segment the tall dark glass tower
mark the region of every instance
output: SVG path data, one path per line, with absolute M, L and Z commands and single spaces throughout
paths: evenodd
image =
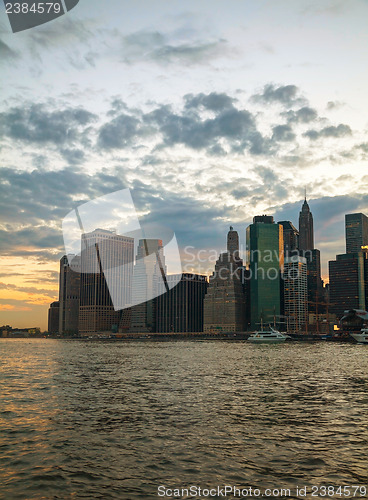
M 280 316 L 281 296 L 280 275 L 280 271 L 283 266 L 284 249 L 283 236 L 283 226 L 279 224 L 275 224 L 272 216 L 256 216 L 253 220 L 253 224 L 247 227 L 247 246 L 248 260 L 250 275 L 250 295 L 251 329 L 258 329 L 261 322 L 265 325 L 272 322 Z
M 56 301 L 52 303 L 51 302 L 48 312 L 48 332 L 54 334 L 59 332 L 59 303 L 60 302 Z
M 305 199 L 301 211 L 299 215 L 299 249 L 303 251 L 314 250 L 314 240 L 313 221 L 313 217 L 308 204 L 306 198 Z
M 343 315 L 344 311 L 355 309 L 367 310 L 368 304 L 368 299 L 367 295 L 368 289 L 368 252 L 358 252 L 354 254 L 350 253 L 335 256 L 337 260 L 329 262 L 330 295 L 331 305 L 330 310 L 339 318 Z
M 281 221 L 277 223 L 283 226 L 284 246 L 284 254 L 285 258 L 294 255 L 298 254 L 299 244 L 299 232 L 290 221 Z
M 185 273 L 180 276 L 176 275 L 167 275 L 167 283 L 173 281 L 174 285 L 170 290 L 157 297 L 156 302 L 156 332 L 203 332 L 203 321 L 204 299 L 208 284 L 206 276 L 194 274 Z
M 368 217 L 361 213 L 356 213 L 352 214 L 346 214 L 345 217 L 346 250 L 346 254 L 356 253 L 362 251 L 362 247 L 366 247 L 368 244 Z

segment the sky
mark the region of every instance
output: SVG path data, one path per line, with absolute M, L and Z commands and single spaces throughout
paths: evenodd
M 345 251 L 344 214 L 356 212 L 368 213 L 368 101 L 365 94 L 368 87 L 368 0 L 334 1 L 287 0 L 167 1 L 81 0 L 71 12 L 44 25 L 13 34 L 2 3 L 0 7 L 0 63 L 1 67 L 0 142 L 0 324 L 47 329 L 47 310 L 50 302 L 57 300 L 59 259 L 64 253 L 61 220 L 81 203 L 129 187 L 141 222 L 165 224 L 175 232 L 184 260 L 187 246 L 211 255 L 224 249 L 230 224 L 239 232 L 240 242 L 245 245 L 245 230 L 255 215 L 268 214 L 278 220 L 291 220 L 296 228 L 305 190 L 314 219 L 315 246 L 321 250 L 323 277 L 328 280 L 328 260 Z M 201 271 L 206 264 L 194 264 L 194 269 Z

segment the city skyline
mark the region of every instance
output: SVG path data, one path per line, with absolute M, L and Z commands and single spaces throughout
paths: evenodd
M 280 256 L 277 263 L 276 267 L 282 266 L 282 264 L 290 255 L 291 261 L 293 260 L 293 255 L 295 255 L 295 251 L 300 252 L 307 257 L 307 261 L 312 258 L 311 262 L 314 262 L 315 257 L 313 257 L 316 251 L 318 254 L 318 260 L 319 258 L 319 250 L 313 249 L 300 249 L 298 244 L 294 249 L 284 248 L 283 242 L 276 246 L 282 245 L 280 247 Z M 257 256 L 259 251 L 260 250 L 252 250 L 249 240 L 243 248 L 239 243 L 239 238 L 238 233 L 231 225 L 229 234 L 233 233 L 236 234 L 236 242 L 235 242 L 229 246 L 229 240 L 228 238 L 227 249 L 225 252 L 233 252 L 232 245 L 236 250 L 239 259 L 246 258 L 248 252 L 253 253 Z M 203 260 L 202 256 L 198 261 L 198 268 L 190 266 L 191 270 L 190 273 L 196 274 L 199 276 L 206 276 L 209 281 L 211 276 L 213 272 L 215 267 L 213 258 L 214 254 L 212 253 L 211 257 L 204 265 Z M 60 291 L 62 288 L 62 284 L 64 279 L 63 276 L 65 271 L 61 271 L 68 265 L 68 260 L 65 254 L 60 261 L 60 272 L 58 275 L 58 279 L 59 285 L 57 290 L 58 294 L 53 302 L 48 304 L 46 312 L 50 313 L 49 307 L 54 307 L 60 302 L 60 313 L 62 314 L 63 309 L 61 305 L 62 301 Z M 281 221 L 277 222 L 273 221 L 273 216 L 263 215 L 255 216 L 253 219 L 253 223 L 246 227 L 246 234 L 250 230 L 255 221 L 264 223 L 264 222 L 273 224 L 275 226 L 281 226 L 281 231 L 284 232 L 285 224 L 291 221 Z M 102 231 L 104 238 L 110 239 L 111 237 L 116 238 L 116 237 L 121 238 L 124 240 L 130 240 L 134 243 L 134 238 L 127 238 L 124 236 L 116 235 L 115 231 L 96 229 L 91 233 L 84 235 L 82 233 L 81 242 L 81 249 L 84 248 L 83 242 L 85 236 L 93 236 L 94 234 Z M 368 218 L 364 214 L 358 213 L 356 214 L 345 214 L 345 236 L 346 242 L 345 246 L 347 246 L 348 237 L 348 233 L 346 233 L 349 217 L 354 219 L 354 217 L 364 220 Z M 70 257 L 71 266 L 76 268 L 78 274 L 78 266 L 80 266 L 80 257 L 72 255 Z M 137 252 L 136 259 L 130 258 L 131 264 L 136 263 L 136 260 L 139 256 L 139 250 L 145 240 L 140 240 L 136 248 Z M 311 294 L 308 300 L 315 300 L 315 293 L 313 290 L 314 286 L 318 286 L 317 283 L 313 286 L 311 282 L 308 288 Z M 316 277 L 318 283 L 318 264 L 312 264 L 312 274 L 317 273 Z M 183 269 L 183 275 L 188 273 L 188 263 L 185 264 L 185 260 L 182 261 Z M 256 261 L 250 260 L 247 264 L 246 268 L 250 270 Z M 221 256 L 221 251 L 216 257 L 216 263 L 220 262 Z M 330 282 L 328 273 L 326 278 L 324 280 L 325 284 Z M 307 202 L 305 197 L 302 207 L 306 207 L 305 206 Z M 20 328 L 24 328 L 25 325 L 21 325 L 15 325 Z M 172 278 L 176 275 L 171 275 L 170 273 L 166 275 Z M 269 262 L 268 266 L 271 265 L 271 269 L 273 269 L 272 262 Z M 273 252 L 268 247 L 266 252 Z M 328 265 L 331 266 L 331 261 L 328 261 Z M 244 276 L 245 281 L 250 279 Z M 162 246 L 162 240 L 157 240 L 161 244 Z M 199 249 L 200 254 L 204 249 Z M 312 228 L 312 240 L 313 238 L 313 226 Z M 365 241 L 367 241 L 367 235 L 365 235 Z M 292 224 L 291 226 L 295 231 L 295 228 Z M 156 240 L 146 240 L 154 242 Z M 203 265 L 205 267 L 205 271 L 203 271 Z M 301 222 L 299 216 L 299 225 Z M 162 258 L 164 259 L 164 254 L 162 254 Z M 91 272 L 92 268 L 87 271 Z M 311 306 L 312 311 L 314 306 Z M 82 268 L 79 270 L 83 272 Z M 339 254 L 336 254 L 335 258 Z M 198 273 L 196 269 L 199 269 Z M 29 327 L 29 323 L 26 326 Z M 40 326 L 38 325 L 32 325 L 35 326 Z M 284 250 L 281 252 L 282 248 Z M 89 269 L 91 266 L 89 264 Z M 44 328 L 45 331 L 47 328 Z M 312 276 L 312 280 L 314 279 Z M 309 205 L 308 210 L 309 212 Z
M 274 325 L 285 324 L 294 332 L 306 331 L 310 328 L 320 332 L 320 314 L 325 332 L 340 325 L 339 319 L 356 309 L 362 313 L 368 309 L 368 246 L 367 217 L 362 214 L 346 214 L 346 254 L 336 255 L 336 261 L 329 261 L 329 286 L 324 289 L 320 271 L 320 251 L 313 246 L 313 217 L 305 198 L 299 222 L 299 231 L 288 221 L 275 222 L 271 215 L 254 216 L 253 223 L 247 227 L 247 247 L 244 265 L 240 250 L 238 233 L 231 225 L 227 235 L 227 251 L 218 255 L 212 275 L 207 277 L 193 273 L 172 274 L 168 277 L 163 244 L 161 239 L 139 239 L 134 267 L 131 254 L 128 274 L 122 275 L 115 265 L 123 259 L 124 252 L 114 247 L 118 241 L 129 242 L 132 252 L 134 240 L 110 231 L 95 230 L 81 237 L 82 249 L 87 235 L 94 244 L 88 246 L 90 257 L 86 260 L 83 249 L 81 260 L 80 290 L 75 290 L 77 275 L 65 279 L 65 257 L 61 259 L 59 301 L 50 303 L 48 333 L 55 333 L 56 314 L 60 315 L 58 335 L 102 335 L 134 333 L 144 334 L 176 331 L 180 323 L 184 329 L 181 333 L 192 331 L 209 333 L 240 332 L 256 328 L 272 320 Z M 183 293 L 175 285 L 199 278 L 198 284 L 208 283 L 205 295 L 198 294 L 194 285 Z M 84 322 L 90 326 L 86 329 L 82 326 L 81 317 L 86 295 L 90 296 L 92 308 L 85 311 Z M 68 310 L 70 325 L 73 316 L 76 323 L 79 314 L 78 330 L 66 327 Z M 118 289 L 120 296 L 132 296 L 132 301 L 115 302 L 115 293 Z M 101 284 L 89 294 L 87 283 Z M 107 290 L 104 274 L 114 278 L 112 289 L 109 278 Z M 79 311 L 75 311 L 74 301 L 80 293 Z M 103 313 L 101 305 L 108 305 L 110 312 Z M 190 302 L 197 312 L 190 314 Z M 189 324 L 196 325 L 194 330 L 187 330 Z M 76 257 L 72 254 L 70 261 L 74 264 Z M 132 278 L 135 291 L 130 292 Z M 202 331 L 200 327 L 199 318 L 203 318 Z M 198 320 L 188 322 L 189 316 Z M 305 238 L 297 238 L 304 231 Z M 103 239 L 97 243 L 96 235 Z M 63 306 L 68 298 L 73 300 Z M 284 241 L 284 227 L 287 235 Z
M 59 260 L 63 254 L 61 222 L 66 214 L 85 201 L 122 188 L 131 187 L 139 219 L 148 224 L 164 222 L 175 231 L 181 250 L 187 245 L 220 253 L 223 249 L 222 233 L 233 224 L 244 247 L 246 228 L 257 214 L 270 214 L 277 221 L 291 221 L 296 228 L 305 188 L 314 220 L 314 246 L 321 251 L 322 277 L 327 279 L 327 262 L 345 252 L 344 215 L 350 213 L 368 213 L 368 182 L 367 167 L 368 139 L 365 62 L 367 58 L 367 5 L 364 1 L 340 2 L 247 2 L 208 2 L 164 2 L 135 4 L 111 0 L 108 7 L 95 1 L 80 2 L 68 15 L 22 33 L 12 33 L 2 4 L 0 7 L 0 44 L 2 71 L 5 82 L 0 113 L 2 158 L 0 207 L 3 221 L 0 228 L 2 262 L 0 308 L 1 323 L 46 327 L 47 306 L 57 298 Z

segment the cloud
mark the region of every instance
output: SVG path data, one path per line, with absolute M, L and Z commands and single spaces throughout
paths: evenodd
M 204 109 L 216 112 L 221 111 L 225 109 L 233 108 L 234 103 L 238 100 L 231 97 L 224 93 L 219 93 L 213 92 L 209 94 L 200 93 L 196 95 L 188 94 L 184 96 L 185 104 L 185 108 L 204 108 Z
M 281 113 L 281 116 L 285 116 L 289 124 L 290 123 L 308 123 L 317 119 L 318 115 L 316 110 L 307 106 L 304 106 L 296 111 L 290 110 L 286 112 Z
M 12 312 L 19 311 L 30 311 L 33 309 L 30 307 L 25 306 L 10 304 L 0 304 L 0 311 L 14 311 Z
M 288 125 L 280 125 L 273 127 L 272 132 L 273 130 L 272 139 L 272 140 L 277 141 L 286 142 L 290 142 L 295 140 L 296 136 L 293 132 L 291 127 Z
M 303 136 L 307 137 L 312 140 L 316 140 L 320 138 L 327 138 L 331 137 L 338 138 L 347 136 L 352 135 L 352 131 L 350 126 L 344 124 L 340 124 L 337 126 L 329 126 L 325 127 L 319 131 L 311 129 L 304 133 Z
M 224 141 L 232 151 L 242 152 L 246 150 L 255 155 L 268 153 L 269 145 L 257 129 L 255 117 L 247 110 L 227 106 L 230 101 L 216 95 L 205 96 L 202 94 L 194 96 L 187 100 L 189 107 L 185 107 L 182 113 L 174 113 L 169 106 L 162 106 L 144 117 L 156 126 L 163 138 L 163 146 L 170 147 L 178 144 L 182 144 L 193 149 L 207 149 L 211 155 L 215 153 L 214 147 L 221 147 L 217 152 L 223 153 L 224 149 L 218 141 Z M 203 118 L 194 111 L 194 104 L 210 106 L 216 110 L 215 116 L 211 118 Z M 218 105 L 220 100 L 222 105 Z
M 58 110 L 47 110 L 45 104 L 40 104 L 24 103 L 24 105 L 11 108 L 6 112 L 0 113 L 0 129 L 3 134 L 13 139 L 36 143 L 45 143 L 49 142 L 54 144 L 61 145 L 67 142 L 72 142 L 81 137 L 81 133 L 86 126 L 96 120 L 97 116 L 81 107 L 69 108 Z
M 252 101 L 267 104 L 279 103 L 286 107 L 290 107 L 297 104 L 303 105 L 306 101 L 303 97 L 298 97 L 299 90 L 297 86 L 293 85 L 288 85 L 276 87 L 274 84 L 267 84 L 261 93 L 255 94 L 252 97 Z
M 63 242 L 61 230 L 61 221 L 68 212 L 83 202 L 125 187 L 124 175 L 121 171 L 114 173 L 102 170 L 94 175 L 89 175 L 81 171 L 70 168 L 57 171 L 48 171 L 41 169 L 30 171 L 2 168 L 0 183 L 0 211 L 5 222 L 0 229 L 0 247 L 2 255 L 36 256 L 54 260 L 59 252 L 63 252 Z
M 98 135 L 98 145 L 103 149 L 121 149 L 132 146 L 138 140 L 140 146 L 142 138 L 147 138 L 156 141 L 156 148 L 169 148 L 179 144 L 195 150 L 206 150 L 209 155 L 225 154 L 226 147 L 232 151 L 241 153 L 247 150 L 251 155 L 270 154 L 271 141 L 264 138 L 257 128 L 255 116 L 249 110 L 236 108 L 233 104 L 236 100 L 225 94 L 211 93 L 207 95 L 201 93 L 197 95 L 192 94 L 184 96 L 184 105 L 182 111 L 174 111 L 172 107 L 167 105 L 159 105 L 151 111 L 144 114 L 136 110 L 130 111 L 135 114 L 122 113 L 116 116 L 109 111 L 108 115 L 113 115 L 112 119 L 101 126 Z M 202 116 L 202 111 L 212 111 L 213 117 Z M 120 107 L 119 102 L 114 108 Z
M 204 244 L 206 234 L 213 243 L 218 235 L 211 236 L 211 225 L 224 229 L 229 222 L 243 220 L 258 207 L 268 207 L 271 200 L 282 203 L 293 196 L 300 179 L 290 174 L 296 166 L 301 168 L 327 159 L 319 157 L 320 147 L 312 138 L 347 137 L 352 133 L 349 125 L 330 126 L 326 120 L 321 130 L 308 129 L 312 141 L 296 141 L 302 134 L 297 126 L 319 118 L 313 108 L 299 105 L 292 110 L 276 111 L 276 122 L 271 125 L 263 112 L 269 105 L 262 101 L 248 109 L 246 104 L 224 92 L 185 94 L 176 107 L 150 101 L 139 108 L 129 108 L 119 96 L 114 96 L 110 107 L 95 125 L 97 117 L 82 107 L 65 106 L 57 108 L 54 102 L 38 104 L 23 103 L 4 111 L 0 116 L 3 135 L 7 138 L 5 150 L 27 145 L 23 150 L 24 170 L 2 167 L 0 185 L 0 210 L 3 216 L 1 231 L 1 250 L 4 255 L 34 256 L 55 261 L 63 250 L 60 221 L 71 210 L 85 201 L 128 187 L 139 193 L 140 210 L 148 219 L 164 215 L 178 227 L 183 243 L 187 237 Z M 284 102 L 296 102 L 300 92 L 290 85 L 295 89 L 282 97 Z M 200 222 L 192 234 L 187 224 L 196 216 Z M 363 137 L 354 151 L 366 151 L 367 147 Z M 159 200 L 165 200 L 170 208 L 168 214 Z M 60 168 L 60 154 L 65 161 L 68 167 Z M 91 140 L 89 149 L 84 145 Z M 109 167 L 100 169 L 101 163 Z M 182 212 L 175 209 L 175 202 Z
M 133 140 L 140 135 L 144 134 L 143 130 L 144 128 L 142 122 L 138 119 L 124 113 L 112 119 L 110 122 L 104 124 L 99 131 L 98 144 L 102 149 L 123 148 L 132 144 Z
M 64 159 L 71 165 L 76 165 L 81 163 L 84 161 L 85 157 L 83 150 L 75 148 L 70 149 L 68 148 L 64 148 L 60 150 L 60 152 Z
M 227 40 L 221 39 L 210 40 L 192 39 L 184 40 L 179 38 L 177 33 L 165 34 L 158 31 L 139 31 L 122 37 L 122 58 L 124 62 L 130 64 L 142 61 L 152 61 L 162 65 L 179 63 L 188 65 L 202 64 L 224 55 L 228 52 Z
M 337 101 L 329 101 L 327 104 L 326 109 L 330 111 L 333 110 L 337 110 L 344 106 L 345 104 L 343 102 Z
M 4 42 L 0 39 L 0 61 L 4 61 L 8 59 L 12 60 L 17 59 L 20 57 L 18 52 L 12 49 Z
M 361 149 L 364 153 L 368 153 L 368 142 L 364 143 L 359 144 L 361 145 L 356 146 L 356 148 Z

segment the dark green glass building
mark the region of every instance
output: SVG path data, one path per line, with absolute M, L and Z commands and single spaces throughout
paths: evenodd
M 255 216 L 252 223 L 247 229 L 247 257 L 250 274 L 251 329 L 259 329 L 261 324 L 266 325 L 274 322 L 274 317 L 278 322 L 280 313 L 280 271 L 283 266 L 283 225 L 275 224 L 272 216 Z

